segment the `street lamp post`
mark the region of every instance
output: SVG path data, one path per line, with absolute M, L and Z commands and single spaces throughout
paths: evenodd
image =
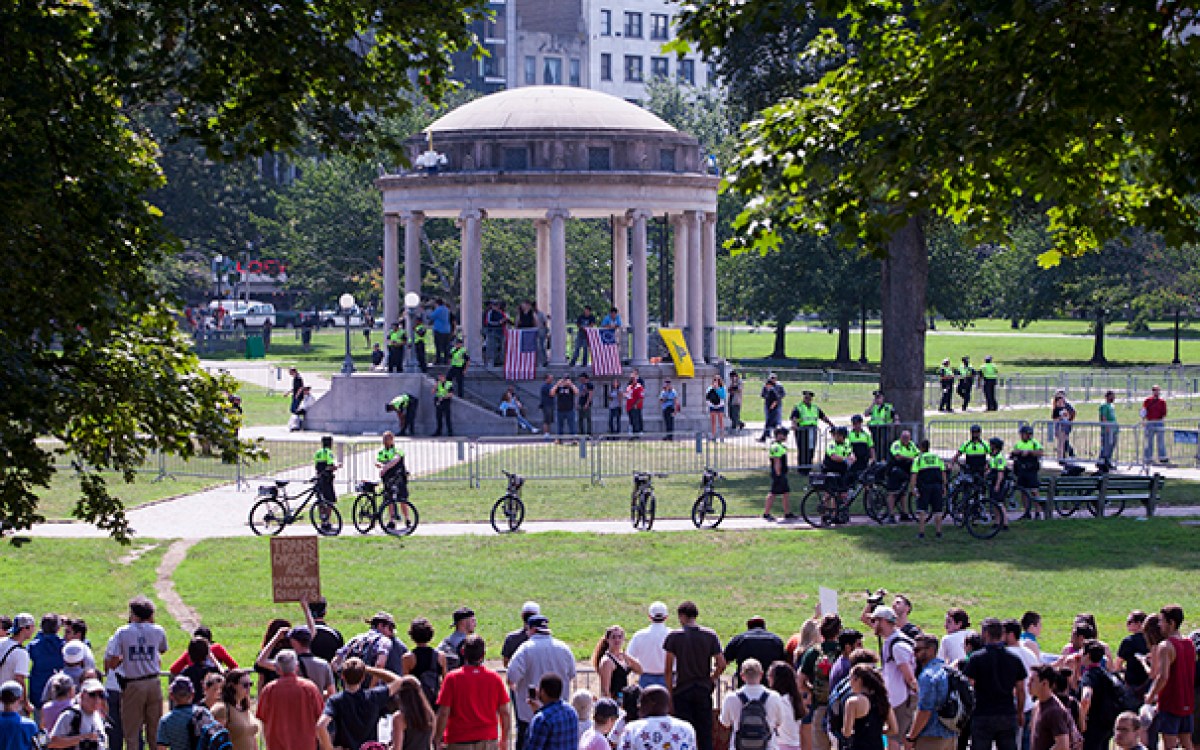
M 340 306 L 344 314 L 345 324 L 345 356 L 341 372 L 344 375 L 348 376 L 353 374 L 355 370 L 351 353 L 350 320 L 355 301 L 353 295 L 345 293 L 340 296 L 339 301 Z
M 221 254 L 217 254 L 214 259 L 214 275 L 216 283 L 216 298 L 220 301 L 222 294 L 222 290 L 221 286 L 223 271 L 224 258 Z
M 420 303 L 420 294 L 409 291 L 404 298 L 406 310 L 406 336 L 408 345 L 405 357 L 404 371 L 408 373 L 417 373 L 419 369 L 415 355 L 414 324 L 414 314 Z

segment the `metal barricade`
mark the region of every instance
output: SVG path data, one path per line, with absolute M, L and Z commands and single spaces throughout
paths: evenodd
M 594 473 L 590 452 L 592 438 L 585 436 L 545 436 L 478 437 L 474 441 L 474 456 L 472 461 L 471 480 L 474 487 L 484 480 L 505 480 L 504 471 L 515 473 L 529 479 L 554 479 L 558 478 L 593 479 Z
M 985 442 L 992 437 L 1000 437 L 1005 443 L 1006 453 L 1018 439 L 1020 426 L 1029 423 L 1023 420 L 990 420 L 986 422 L 979 422 L 972 420 L 931 419 L 926 424 L 925 433 L 931 444 L 931 450 L 940 454 L 948 455 L 952 454 L 969 439 L 971 425 L 980 424 L 983 429 L 982 438 Z
M 593 437 L 593 482 L 600 483 L 609 478 L 628 477 L 635 472 L 700 475 L 705 467 L 706 454 L 704 446 L 705 439 L 701 433 L 679 431 L 672 434 L 669 440 L 666 434 L 643 433 L 635 435 L 605 435 Z

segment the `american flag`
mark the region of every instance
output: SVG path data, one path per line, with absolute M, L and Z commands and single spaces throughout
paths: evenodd
M 505 379 L 510 380 L 531 380 L 535 378 L 537 358 L 537 328 L 508 328 L 506 335 L 505 360 Z
M 593 371 L 595 376 L 603 376 L 620 375 L 622 371 L 620 352 L 615 328 L 587 328 L 586 332 L 589 346 L 593 360 Z

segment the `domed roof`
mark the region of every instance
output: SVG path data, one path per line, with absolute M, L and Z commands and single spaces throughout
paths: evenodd
M 569 130 L 615 130 L 677 132 L 672 126 L 648 111 L 615 96 L 583 88 L 560 86 L 529 86 L 501 91 L 472 101 L 452 111 L 431 124 L 426 130 L 436 132 L 487 130 L 527 130 L 546 129 Z

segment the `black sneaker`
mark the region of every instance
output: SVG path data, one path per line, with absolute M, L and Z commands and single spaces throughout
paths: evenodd
M 918 533 L 917 535 L 917 539 L 920 540 L 924 540 L 925 538 L 925 534 L 923 533 Z
M 772 522 L 776 520 L 774 516 L 768 513 L 764 513 L 762 516 L 763 519 L 767 521 Z
M 797 518 L 796 514 L 789 512 L 785 514 L 784 519 L 787 520 L 793 520 Z

